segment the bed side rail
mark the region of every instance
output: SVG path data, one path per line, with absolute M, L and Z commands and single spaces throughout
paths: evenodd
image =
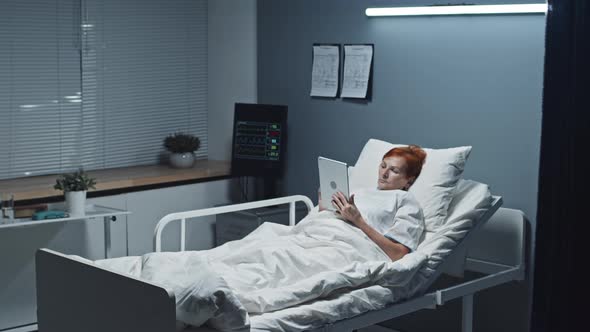
M 473 227 L 457 245 L 450 254 L 436 269 L 433 275 L 429 277 L 429 279 L 420 289 L 418 293 L 428 290 L 438 278 L 450 265 L 456 264 L 455 260 L 459 258 L 463 255 L 462 251 L 466 248 L 470 240 L 478 231 L 497 211 L 503 203 L 503 200 L 501 196 L 493 196 L 492 199 L 493 199 L 489 209 L 476 221 Z
M 258 208 L 286 204 L 290 204 L 289 215 L 289 225 L 295 225 L 295 203 L 300 201 L 304 203 L 310 212 L 314 206 L 312 202 L 307 196 L 299 195 L 295 195 L 278 198 L 258 201 L 210 208 L 201 209 L 183 212 L 172 213 L 165 216 L 157 223 L 154 233 L 154 250 L 157 252 L 161 251 L 161 238 L 163 230 L 169 223 L 178 220 L 181 222 L 180 237 L 180 250 L 185 251 L 186 231 L 186 220 L 190 218 L 194 218 L 221 214 Z
M 37 313 L 39 330 L 45 332 L 127 332 L 131 331 L 154 332 L 174 332 L 176 323 L 174 295 L 165 289 L 144 281 L 107 270 L 86 262 L 46 249 L 39 249 L 36 254 Z
M 439 290 L 436 291 L 437 304 L 442 305 L 451 300 L 468 295 L 472 295 L 479 291 L 499 285 L 514 280 L 520 280 L 521 271 L 521 267 L 511 267 L 506 270 L 465 282 L 458 285 Z
M 468 295 L 472 295 L 481 290 L 512 281 L 520 281 L 525 279 L 526 255 L 526 227 L 527 221 L 523 212 L 519 210 L 500 208 L 491 220 L 467 243 L 468 247 L 465 269 L 486 274 L 482 277 L 437 291 L 437 303 L 441 305 L 450 300 Z
M 483 226 L 481 230 L 470 241 L 468 245 L 465 269 L 486 274 L 491 274 L 502 271 L 512 267 L 521 267 L 521 271 L 520 280 L 524 279 L 524 275 L 526 264 L 527 232 L 528 221 L 524 213 L 520 210 L 505 208 L 500 208 L 497 213 L 493 216 L 492 221 Z

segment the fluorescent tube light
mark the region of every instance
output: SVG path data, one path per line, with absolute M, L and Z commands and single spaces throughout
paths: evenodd
M 408 7 L 395 7 L 373 8 L 367 8 L 365 12 L 367 16 L 409 16 L 432 15 L 469 15 L 492 14 L 514 14 L 547 13 L 547 3 L 543 4 L 519 4 L 497 5 L 462 5 L 440 6 Z

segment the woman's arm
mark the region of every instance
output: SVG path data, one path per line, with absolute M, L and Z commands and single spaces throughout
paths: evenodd
M 362 216 L 354 203 L 354 193 L 350 198 L 349 202 L 342 193 L 338 193 L 333 196 L 333 203 L 342 217 L 351 222 L 360 229 L 374 242 L 383 250 L 392 261 L 400 259 L 408 253 L 409 253 L 409 249 L 405 246 L 384 236 L 369 225 Z
M 395 241 L 384 236 L 369 225 L 365 221 L 361 216 L 358 221 L 352 222 L 359 228 L 372 240 L 386 253 L 389 258 L 393 261 L 400 259 L 409 253 L 409 249 L 403 245 Z

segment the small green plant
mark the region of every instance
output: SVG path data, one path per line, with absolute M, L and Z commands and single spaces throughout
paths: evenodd
M 90 189 L 95 189 L 96 182 L 94 178 L 89 177 L 88 174 L 83 171 L 83 169 L 79 169 L 79 170 L 73 173 L 65 174 L 62 175 L 56 180 L 56 184 L 54 185 L 54 189 L 59 190 L 66 192 L 82 191 L 86 191 Z
M 195 135 L 180 133 L 175 133 L 175 134 L 167 136 L 164 141 L 164 147 L 169 151 L 173 153 L 189 153 L 198 150 L 200 146 L 200 142 L 199 138 L 194 136 Z

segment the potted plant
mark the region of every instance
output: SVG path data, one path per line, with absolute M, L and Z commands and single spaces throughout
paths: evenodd
M 200 142 L 199 138 L 194 136 L 195 135 L 180 133 L 175 133 L 166 137 L 164 141 L 164 147 L 171 153 L 169 161 L 172 166 L 176 168 L 189 168 L 193 166 L 195 161 L 194 151 L 198 150 L 200 146 Z
M 61 175 L 56 181 L 54 189 L 63 191 L 65 195 L 66 207 L 67 212 L 69 212 L 70 216 L 81 216 L 85 215 L 86 196 L 88 189 L 95 189 L 96 182 L 94 178 L 89 177 L 88 174 L 83 171 L 83 169 L 80 169 L 73 173 L 65 174 Z

